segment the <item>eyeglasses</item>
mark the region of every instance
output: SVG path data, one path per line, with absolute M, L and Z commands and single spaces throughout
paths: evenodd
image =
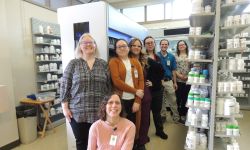
M 160 44 L 163 46 L 168 46 L 168 44 Z
M 147 42 L 144 44 L 149 45 L 153 45 L 154 43 L 152 40 L 151 42 Z
M 187 46 L 184 44 L 180 44 L 177 46 Z
M 115 102 L 116 105 L 120 105 L 121 104 L 120 101 L 108 101 L 107 104 L 109 105 L 113 105 Z
M 143 47 L 139 45 L 132 45 L 132 47 L 136 47 L 141 48 Z
M 89 45 L 93 45 L 95 43 L 91 41 L 87 42 L 88 41 L 83 41 L 79 44 L 85 45 L 83 46 Z
M 129 47 L 127 45 L 123 45 L 121 46 L 117 46 L 117 49 L 125 49 Z

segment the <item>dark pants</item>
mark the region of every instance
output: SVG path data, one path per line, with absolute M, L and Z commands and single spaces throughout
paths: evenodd
M 163 123 L 161 117 L 161 113 L 163 98 L 163 88 L 160 90 L 156 91 L 152 91 L 151 94 L 152 95 L 151 108 L 153 116 L 153 118 L 157 134 L 158 133 L 163 132 Z
M 132 108 L 134 101 L 134 99 L 130 100 L 123 100 L 122 98 L 122 106 L 123 112 L 124 112 L 127 119 L 131 121 L 135 124 L 136 122 L 136 113 L 134 113 L 132 112 Z
M 141 121 L 139 133 L 139 137 L 137 143 L 139 145 L 143 145 L 150 141 L 149 140 L 148 134 L 150 123 L 150 117 L 151 101 L 152 99 L 150 91 L 148 87 L 145 87 L 144 90 L 144 96 L 142 100 L 141 107 Z
M 191 86 L 190 85 L 186 85 L 186 83 L 181 82 L 177 82 L 178 88 L 176 91 L 176 95 L 177 101 L 178 111 L 180 116 L 186 116 L 188 109 L 185 105 L 186 105 L 187 100 L 189 91 Z
M 77 150 L 87 150 L 88 140 L 89 130 L 91 125 L 92 125 L 91 123 L 81 122 L 80 123 L 76 122 L 72 117 L 71 120 L 70 124 L 74 134 L 76 141 L 76 146 Z

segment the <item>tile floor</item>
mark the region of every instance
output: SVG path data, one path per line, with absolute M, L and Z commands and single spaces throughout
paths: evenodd
M 169 136 L 168 140 L 162 140 L 154 135 L 155 131 L 153 123 L 152 123 L 149 131 L 150 141 L 146 146 L 147 150 L 156 150 L 156 146 L 158 150 L 184 150 L 183 146 L 184 146 L 187 129 L 188 128 L 180 124 L 168 123 L 165 124 L 165 130 Z M 24 144 L 21 145 L 13 149 L 16 150 L 67 150 L 66 132 L 65 125 L 65 124 L 55 128 L 55 132 L 51 131 L 48 131 L 45 137 L 46 138 L 39 138 L 35 141 L 29 144 L 24 145 Z M 240 147 L 241 150 L 249 150 L 248 146 L 250 134 L 250 129 L 249 131 L 250 123 L 250 111 L 243 111 L 244 118 L 238 120 L 240 125 L 241 136 L 238 140 Z

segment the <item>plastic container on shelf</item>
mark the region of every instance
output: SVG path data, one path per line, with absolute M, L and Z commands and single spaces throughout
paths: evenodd
M 240 39 L 238 38 L 234 38 L 233 41 L 234 47 L 232 48 L 239 48 L 240 46 Z
M 224 92 L 224 82 L 218 82 L 218 88 L 217 86 L 218 90 L 218 93 Z
M 200 74 L 194 74 L 193 82 L 195 83 L 199 83 L 200 78 L 199 75 Z
M 235 100 L 232 98 L 229 97 L 225 99 L 224 104 L 224 115 L 225 115 L 229 116 L 234 114 L 235 106 Z
M 204 10 L 206 13 L 210 13 L 211 11 L 211 5 L 206 5 Z
M 243 82 L 241 81 L 237 81 L 237 92 L 242 92 L 243 90 Z
M 223 115 L 224 113 L 224 98 L 217 98 L 216 101 L 216 114 L 219 115 Z
M 194 57 L 195 51 L 191 49 L 188 54 L 188 59 L 194 59 Z
M 199 79 L 199 83 L 205 83 L 205 79 L 206 79 L 204 75 L 202 74 L 201 74 Z
M 235 105 L 235 114 L 239 114 L 240 112 L 240 106 L 239 102 L 236 102 Z
M 39 25 L 38 28 L 39 33 L 44 34 L 43 26 L 41 25 Z
M 246 38 L 241 38 L 240 41 L 240 47 L 242 48 L 246 48 Z
M 204 107 L 205 108 L 209 109 L 211 105 L 211 101 L 210 98 L 205 98 Z
M 215 123 L 215 131 L 218 132 L 216 133 L 221 132 L 221 122 L 217 121 Z
M 196 27 L 195 30 L 195 35 L 201 35 L 202 27 Z
M 193 106 L 194 100 L 193 94 L 190 94 L 189 92 L 188 96 L 187 105 L 189 106 Z
M 224 91 L 222 92 L 230 92 L 230 82 L 224 82 L 223 86 L 224 84 Z
M 193 111 L 193 109 L 191 108 L 188 109 L 187 118 L 187 122 L 190 123 L 191 123 Z
M 194 130 L 190 130 L 189 128 L 186 138 L 186 145 L 188 149 L 196 149 L 197 142 L 196 141 L 197 135 L 196 137 L 196 132 Z
M 233 135 L 233 126 L 231 125 L 226 125 L 226 135 L 231 136 Z
M 237 67 L 237 70 L 244 70 L 245 68 L 245 64 L 244 59 L 240 58 L 238 58 L 237 60 L 236 58 L 237 65 L 236 63 Z
M 208 69 L 204 69 L 203 68 L 202 73 L 205 77 L 206 82 L 207 82 L 209 73 Z
M 39 93 L 35 94 L 38 101 L 39 100 L 44 100 L 51 99 L 55 99 L 56 93 L 57 92 L 42 92 L 44 93 Z
M 199 106 L 204 108 L 205 104 L 205 98 L 201 97 L 199 102 Z
M 235 125 L 234 124 L 232 131 L 233 135 L 235 136 L 239 136 L 239 126 Z
M 190 27 L 189 31 L 189 35 L 195 35 L 195 29 L 196 31 L 195 27 Z
M 232 58 L 228 60 L 228 70 L 236 70 L 236 59 Z
M 201 126 L 204 127 L 208 127 L 208 114 L 202 114 L 201 121 Z
M 241 15 L 237 15 L 233 16 L 233 25 L 240 25 L 241 23 Z
M 233 40 L 234 39 L 227 39 L 227 49 L 232 49 L 234 47 Z
M 40 60 L 43 61 L 44 61 L 44 55 L 40 55 Z
M 193 106 L 198 107 L 200 106 L 200 98 L 198 96 L 194 96 Z

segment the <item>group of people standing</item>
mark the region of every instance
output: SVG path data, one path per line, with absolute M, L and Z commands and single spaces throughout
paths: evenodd
M 61 80 L 60 91 L 60 97 L 64 115 L 71 125 L 76 141 L 77 150 L 99 150 L 103 149 L 122 150 L 144 150 L 146 143 L 150 141 L 148 134 L 150 123 L 150 109 L 152 112 L 156 132 L 154 133 L 162 139 L 167 139 L 168 135 L 163 131 L 163 119 L 166 111 L 166 107 L 169 107 L 173 113 L 173 120 L 181 122 L 184 121 L 187 111 L 185 105 L 187 98 L 187 94 L 190 87 L 184 83 L 187 81 L 187 74 L 189 70 L 189 64 L 187 63 L 188 49 L 186 42 L 182 40 L 177 43 L 177 52 L 176 56 L 167 52 L 169 41 L 165 39 L 160 41 L 161 52 L 156 53 L 156 45 L 153 37 L 148 36 L 142 41 L 137 38 L 133 38 L 129 43 L 123 39 L 118 39 L 115 44 L 115 48 L 116 56 L 110 59 L 108 63 L 98 57 L 98 48 L 96 42 L 90 34 L 83 34 L 80 38 L 75 51 L 76 58 L 70 61 L 65 70 Z M 146 52 L 142 51 L 144 45 Z

